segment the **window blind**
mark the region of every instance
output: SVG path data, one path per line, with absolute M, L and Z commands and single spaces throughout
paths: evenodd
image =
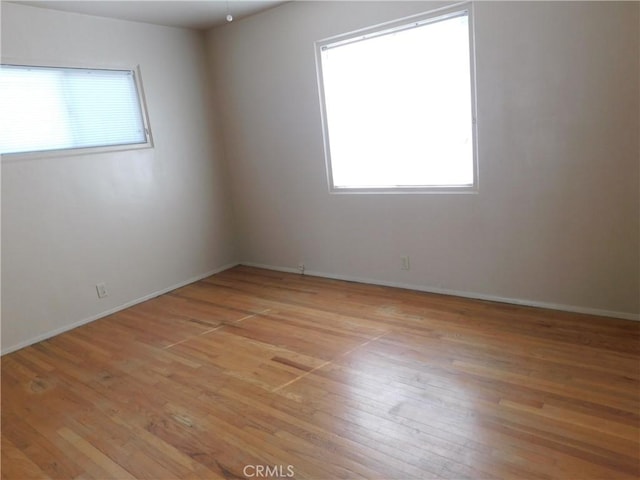
M 41 67 L 14 65 L 1 65 L 0 71 L 0 154 L 138 144 L 148 142 L 134 70 L 122 70 Z

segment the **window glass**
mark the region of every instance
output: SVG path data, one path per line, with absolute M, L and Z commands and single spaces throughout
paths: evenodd
M 347 36 L 319 44 L 321 95 L 324 116 L 325 144 L 331 188 L 335 191 L 346 190 L 425 189 L 449 187 L 470 189 L 475 186 L 474 123 L 469 24 L 469 11 L 464 10 L 418 20 L 362 34 Z

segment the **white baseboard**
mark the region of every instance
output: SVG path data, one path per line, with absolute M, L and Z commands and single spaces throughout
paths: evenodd
M 409 284 L 346 275 L 334 274 L 309 270 L 305 270 L 305 275 L 384 286 L 413 290 L 429 293 L 441 294 L 503 303 L 535 307 L 570 312 L 629 320 L 640 321 L 640 314 L 597 309 L 586 307 L 560 304 L 513 298 L 447 289 L 435 288 L 421 285 Z M 300 274 L 297 268 L 289 267 L 283 267 L 260 264 L 249 262 L 240 262 L 241 265 L 265 269 L 290 273 Z
M 636 321 L 640 321 L 640 314 L 596 309 L 585 307 L 510 298 L 471 292 L 427 287 L 420 285 L 400 283 L 353 276 L 306 270 L 305 274 L 312 276 L 406 289 L 438 294 L 450 295 L 460 297 L 542 308 Z M 0 353 L 0 355 L 4 355 L 99 319 L 205 278 L 229 269 L 241 264 L 247 266 L 290 273 L 299 274 L 298 269 L 293 267 L 283 267 L 247 262 L 228 264 L 178 283 L 169 287 L 154 292 L 95 315 L 36 336 L 4 349 Z
M 135 305 L 146 301 L 200 280 L 238 265 L 237 263 L 232 263 L 193 277 L 179 283 L 125 303 L 116 307 L 73 323 L 41 334 L 2 350 L 0 355 L 4 355 L 55 336 L 83 325 L 115 313 Z

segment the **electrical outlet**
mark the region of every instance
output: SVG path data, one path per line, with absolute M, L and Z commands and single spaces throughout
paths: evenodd
M 107 288 L 105 283 L 98 283 L 100 284 L 96 284 L 96 289 L 98 297 L 99 298 L 103 298 L 109 295 L 108 294 Z
M 305 270 L 305 266 L 304 263 L 299 263 L 297 268 L 300 273 L 300 274 L 304 274 Z
M 401 269 L 404 270 L 410 270 L 410 263 L 409 256 L 402 256 L 401 259 Z

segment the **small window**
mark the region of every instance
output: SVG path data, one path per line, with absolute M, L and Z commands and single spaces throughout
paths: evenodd
M 475 121 L 470 10 L 466 9 L 419 16 L 375 28 L 316 42 L 327 168 L 330 188 L 332 192 L 424 192 L 475 191 L 477 184 L 475 145 Z
M 123 70 L 67 68 L 15 65 L 1 65 L 0 73 L 0 154 L 8 154 L 102 147 L 108 149 L 150 147 L 150 139 L 135 70 Z

